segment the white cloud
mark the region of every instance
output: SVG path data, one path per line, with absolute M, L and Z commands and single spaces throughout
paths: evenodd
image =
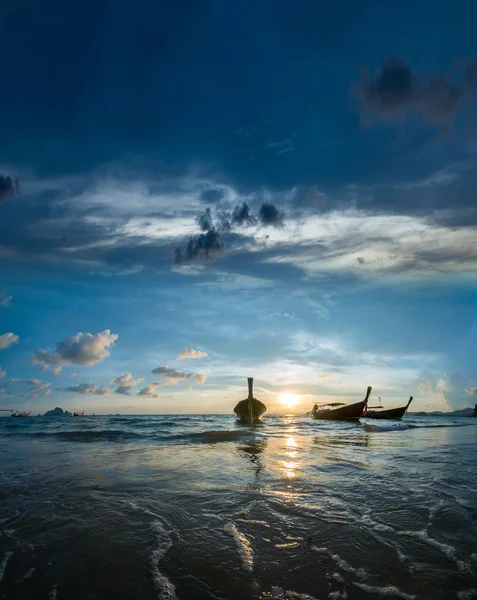
M 0 379 L 5 378 L 6 376 L 6 371 L 2 369 L 1 365 L 0 368 Z
M 12 298 L 12 294 L 8 296 L 2 293 L 0 293 L 0 307 L 9 307 L 11 303 Z
M 294 246 L 265 260 L 271 263 L 290 263 L 302 268 L 311 276 L 333 273 L 352 274 L 367 278 L 385 275 L 403 277 L 438 276 L 442 274 L 472 274 L 477 267 L 477 227 L 457 228 L 438 225 L 423 217 L 399 215 L 377 215 L 355 210 L 343 210 L 321 215 L 310 216 L 304 223 L 288 221 L 286 230 L 271 230 L 266 241 L 256 239 L 255 251 L 278 248 L 288 242 L 294 241 Z
M 0 349 L 5 349 L 19 341 L 19 336 L 16 335 L 11 332 L 0 335 Z
M 143 378 L 134 379 L 130 373 L 125 373 L 124 375 L 117 377 L 109 382 L 119 386 L 115 391 L 116 393 L 124 395 L 129 395 L 132 387 L 133 387 L 139 383 L 144 382 Z
M 193 359 L 195 360 L 204 358 L 208 356 L 208 353 L 206 352 L 195 350 L 191 348 L 184 347 L 184 349 L 179 353 L 178 358 L 179 359 Z
M 157 385 L 176 385 L 180 381 L 195 379 L 197 383 L 204 384 L 208 376 L 191 372 L 184 372 L 166 365 L 167 366 L 161 366 L 151 371 L 154 374 L 159 375 L 163 375 L 166 377 L 166 381 L 157 382 Z
M 118 334 L 112 334 L 109 329 L 96 334 L 86 333 L 79 333 L 74 336 L 66 338 L 56 344 L 56 351 L 52 352 L 39 348 L 31 359 L 34 364 L 40 364 L 43 370 L 49 369 L 54 369 L 55 374 L 59 372 L 63 366 L 73 365 L 92 366 L 105 359 L 110 353 L 110 349 L 118 338 Z
M 106 395 L 112 392 L 110 389 L 97 386 L 95 383 L 83 383 L 72 386 L 65 388 L 65 391 L 81 394 L 88 395 L 86 394 L 102 395 Z
M 0 394 L 10 395 L 10 393 L 9 389 L 14 382 L 14 380 L 12 379 L 8 379 L 10 380 L 5 381 L 2 387 L 0 387 Z
M 24 382 L 29 386 L 30 390 L 30 398 L 35 398 L 33 397 L 41 396 L 45 397 L 50 395 L 51 391 L 50 387 L 51 383 L 47 381 L 36 379 L 31 379 Z
M 155 398 L 159 398 L 160 394 L 159 393 L 155 393 L 156 388 L 161 385 L 161 382 L 154 382 L 154 383 L 141 389 L 138 393 L 138 395 L 143 396 L 149 396 Z

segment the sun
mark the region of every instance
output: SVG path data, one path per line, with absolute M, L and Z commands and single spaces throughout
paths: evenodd
M 292 408 L 296 406 L 300 401 L 300 396 L 295 394 L 287 393 L 281 393 L 280 396 L 280 402 L 285 406 L 288 408 Z

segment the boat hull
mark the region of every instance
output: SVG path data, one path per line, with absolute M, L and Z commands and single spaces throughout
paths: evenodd
M 234 409 L 234 411 L 240 421 L 245 422 L 261 422 L 261 418 L 266 411 L 266 406 L 261 402 L 255 398 L 251 399 L 251 410 L 250 407 L 250 401 L 247 399 L 238 402 Z
M 366 401 L 359 402 L 342 407 L 334 409 L 318 411 L 312 413 L 313 418 L 319 420 L 334 420 L 357 421 L 362 415 L 366 402 Z
M 371 419 L 382 419 L 401 420 L 408 408 L 413 398 L 411 397 L 409 401 L 405 406 L 393 409 L 374 411 L 372 410 L 367 412 L 364 416 Z

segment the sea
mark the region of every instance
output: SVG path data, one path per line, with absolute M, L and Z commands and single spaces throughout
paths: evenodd
M 357 423 L 324 422 L 297 415 L 265 415 L 263 425 L 240 426 L 231 415 L 191 415 L 0 418 L 0 598 L 43 600 L 177 600 L 316 599 L 339 600 L 392 598 L 440 600 L 477 598 L 477 418 L 414 417 L 411 413 L 400 422 L 362 420 Z

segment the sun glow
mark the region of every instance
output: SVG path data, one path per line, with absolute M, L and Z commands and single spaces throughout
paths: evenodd
M 299 402 L 300 400 L 300 396 L 295 394 L 287 393 L 281 393 L 280 396 L 280 402 L 285 406 L 288 408 L 292 408 L 296 406 Z

